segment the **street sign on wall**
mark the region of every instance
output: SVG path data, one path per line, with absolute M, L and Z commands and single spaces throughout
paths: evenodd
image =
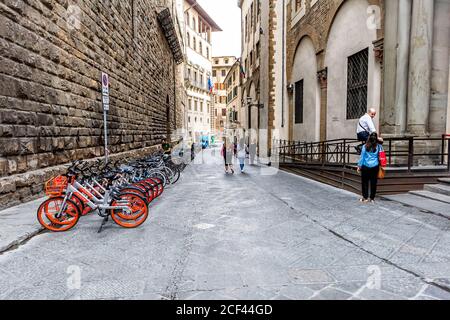
M 102 72 L 101 83 L 102 81 L 102 103 L 104 111 L 109 111 L 109 78 L 108 74 Z

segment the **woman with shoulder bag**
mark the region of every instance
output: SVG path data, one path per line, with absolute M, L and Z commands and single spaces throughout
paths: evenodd
M 379 143 L 378 137 L 377 133 L 372 133 L 369 137 L 368 141 L 362 149 L 361 157 L 358 163 L 358 170 L 361 174 L 362 192 L 362 197 L 359 202 L 367 203 L 369 202 L 374 203 L 375 197 L 376 197 L 377 187 L 379 177 L 384 179 L 384 171 L 383 166 L 386 166 L 385 160 L 386 160 L 383 148 Z M 369 193 L 369 186 L 370 188 L 370 196 Z M 381 157 L 382 162 L 379 161 Z

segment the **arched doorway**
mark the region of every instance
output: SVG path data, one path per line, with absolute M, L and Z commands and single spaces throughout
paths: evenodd
M 294 113 L 292 117 L 293 137 L 294 141 L 308 141 L 306 142 L 318 141 L 320 137 L 320 95 L 317 77 L 317 59 L 313 41 L 308 37 L 303 37 L 299 43 L 295 54 L 291 78 L 294 86 L 293 99 L 293 107 L 292 112 Z
M 327 89 L 327 139 L 350 138 L 355 137 L 358 120 L 370 106 L 379 109 L 381 93 L 381 75 L 380 66 L 375 59 L 373 42 L 377 40 L 377 30 L 367 27 L 367 9 L 369 5 L 368 0 L 349 0 L 343 2 L 333 20 L 328 36 L 325 59 L 325 64 L 328 68 Z

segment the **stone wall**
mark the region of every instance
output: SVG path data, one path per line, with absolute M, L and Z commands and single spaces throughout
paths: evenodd
M 110 75 L 110 111 L 108 115 L 108 131 L 111 153 L 134 156 L 147 152 L 164 140 L 169 129 L 173 129 L 183 116 L 176 116 L 175 99 L 174 61 L 166 39 L 158 22 L 156 14 L 165 7 L 172 8 L 172 0 L 125 0 L 72 0 L 3 0 L 0 4 L 0 208 L 10 200 L 25 201 L 42 193 L 42 184 L 48 176 L 61 170 L 61 165 L 76 159 L 96 158 L 103 155 L 103 120 L 100 87 L 101 71 Z
M 329 112 L 327 102 L 327 76 L 325 58 L 327 54 L 327 47 L 329 38 L 329 34 L 337 14 L 346 1 L 342 0 L 306 0 L 302 1 L 303 8 L 297 13 L 293 12 L 294 0 L 288 2 L 287 10 L 286 43 L 286 75 L 288 84 L 293 83 L 295 57 L 297 49 L 301 41 L 305 37 L 310 38 L 314 46 L 317 59 L 317 72 L 321 72 L 320 86 L 321 86 L 320 102 L 321 106 L 320 115 L 320 139 L 323 140 L 327 138 L 327 116 Z M 367 0 L 368 5 L 374 5 L 380 7 L 380 28 L 376 30 L 376 35 L 377 39 L 384 39 L 384 16 L 385 0 Z M 289 133 L 287 138 L 291 141 L 294 137 L 294 100 L 291 92 L 287 100 L 289 117 Z

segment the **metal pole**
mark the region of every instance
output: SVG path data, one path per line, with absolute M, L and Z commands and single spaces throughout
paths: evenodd
M 107 130 L 107 112 L 108 111 L 104 110 L 104 135 L 105 153 L 105 164 L 109 163 L 108 162 L 108 147 Z

